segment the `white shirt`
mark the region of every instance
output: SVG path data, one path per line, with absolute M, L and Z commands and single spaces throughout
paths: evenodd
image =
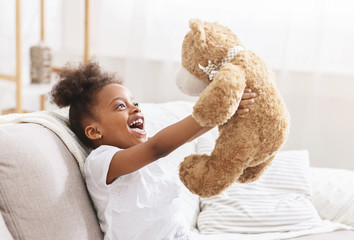
M 108 169 L 113 156 L 120 149 L 112 146 L 103 145 L 92 151 L 85 161 L 85 179 L 88 190 L 95 207 L 101 228 L 105 235 L 104 240 L 138 240 L 142 239 L 147 240 L 185 240 L 189 239 L 184 217 L 182 216 L 179 203 L 180 189 L 179 185 L 171 178 L 167 176 L 156 162 L 150 164 L 134 172 L 122 176 L 118 178 L 112 183 L 107 185 L 106 180 Z

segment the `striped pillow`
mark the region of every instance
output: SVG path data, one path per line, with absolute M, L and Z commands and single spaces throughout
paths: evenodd
M 201 199 L 201 211 L 198 217 L 198 228 L 202 234 L 235 233 L 254 233 L 277 232 L 302 230 L 322 226 L 323 223 L 311 201 L 311 189 L 309 159 L 308 153 L 305 149 L 300 151 L 287 151 L 279 152 L 271 165 L 262 176 L 259 180 L 252 183 L 244 184 L 236 183 L 219 195 L 208 199 Z

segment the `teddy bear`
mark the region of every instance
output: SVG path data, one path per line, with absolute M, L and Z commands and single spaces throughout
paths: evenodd
M 192 116 L 202 126 L 209 127 L 218 126 L 219 135 L 215 142 L 214 148 L 210 154 L 193 154 L 185 158 L 180 164 L 179 175 L 182 182 L 191 192 L 205 198 L 217 195 L 235 182 L 246 183 L 257 180 L 271 163 L 277 152 L 284 144 L 289 133 L 290 115 L 277 87 L 274 73 L 261 58 L 251 51 L 246 49 L 235 34 L 228 28 L 215 22 L 203 22 L 197 19 L 192 19 L 189 23 L 190 30 L 186 35 L 183 41 L 181 66 L 176 79 L 178 87 L 187 94 L 193 96 L 199 96 L 193 108 Z M 256 93 L 255 103 L 248 107 L 250 111 L 246 114 L 235 114 L 240 102 L 245 88 L 249 88 Z

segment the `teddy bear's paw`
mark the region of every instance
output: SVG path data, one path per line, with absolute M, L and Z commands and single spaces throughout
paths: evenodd
M 191 192 L 196 194 L 202 197 L 211 197 L 219 194 L 226 188 L 231 185 L 232 181 L 230 179 L 222 178 L 222 171 L 218 169 L 212 163 L 211 157 L 205 154 L 200 155 L 194 154 L 185 158 L 185 159 L 180 165 L 180 170 L 179 172 L 180 178 L 183 183 Z

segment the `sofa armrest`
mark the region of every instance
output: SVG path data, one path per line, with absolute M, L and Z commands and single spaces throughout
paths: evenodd
M 341 169 L 317 168 L 311 168 L 312 174 L 313 202 L 321 217 L 328 220 L 338 222 L 349 225 L 354 227 L 354 171 Z

